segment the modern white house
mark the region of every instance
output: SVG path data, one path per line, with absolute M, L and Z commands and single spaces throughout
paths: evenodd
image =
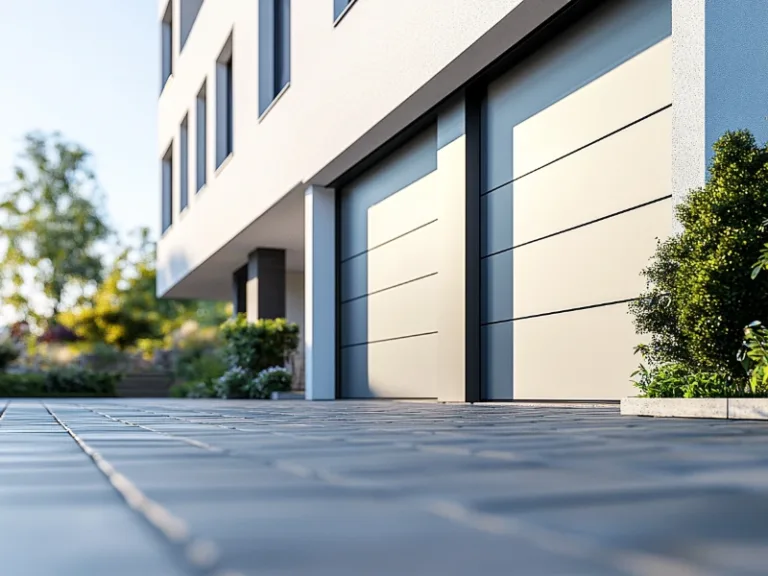
M 412 398 L 457 402 L 485 400 L 610 400 L 632 393 L 629 376 L 639 362 L 632 350 L 639 342 L 626 306 L 645 289 L 641 274 L 659 239 L 674 230 L 673 206 L 692 188 L 705 183 L 712 142 L 728 129 L 750 128 L 760 140 L 768 140 L 768 1 L 764 0 L 160 0 L 158 14 L 162 43 L 157 157 L 162 184 L 162 236 L 158 246 L 158 296 L 230 300 L 251 319 L 285 317 L 301 325 L 307 399 Z

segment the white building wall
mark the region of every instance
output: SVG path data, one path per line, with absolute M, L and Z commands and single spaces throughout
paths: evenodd
M 159 104 L 158 150 L 165 150 L 171 140 L 177 138 L 179 124 L 187 111 L 194 110 L 195 98 L 204 82 L 208 80 L 209 126 L 209 180 L 204 192 L 190 197 L 190 209 L 161 240 L 158 247 L 158 292 L 161 296 L 244 229 L 288 192 L 309 183 L 327 184 L 450 93 L 544 19 L 566 4 L 568 0 L 371 0 L 356 2 L 334 27 L 332 0 L 293 0 L 292 7 L 291 79 L 290 86 L 263 118 L 259 118 L 258 53 L 258 0 L 205 0 L 180 55 L 179 0 L 169 0 L 174 3 L 174 73 L 161 94 Z M 216 59 L 233 33 L 234 73 L 234 154 L 218 172 L 213 163 L 215 144 L 215 93 Z M 158 10 L 158 24 L 168 2 L 161 0 Z

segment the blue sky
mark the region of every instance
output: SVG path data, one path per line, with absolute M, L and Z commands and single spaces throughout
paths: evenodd
M 105 194 L 112 225 L 124 232 L 143 225 L 149 226 L 156 236 L 159 226 L 159 207 L 156 138 L 156 109 L 159 87 L 157 1 L 153 0 L 0 0 L 0 183 L 9 181 L 25 133 L 31 130 L 61 131 L 66 138 L 78 142 L 92 152 L 99 182 Z

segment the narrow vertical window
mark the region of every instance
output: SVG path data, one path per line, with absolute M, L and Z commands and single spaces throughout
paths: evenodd
M 290 0 L 274 0 L 274 71 L 274 90 L 273 98 L 277 96 L 290 81 Z
M 179 194 L 179 208 L 181 212 L 188 206 L 188 193 L 189 165 L 188 161 L 189 153 L 188 122 L 188 118 L 186 115 L 180 127 L 179 142 L 180 153 L 179 164 L 180 177 L 179 180 L 180 185 Z
M 231 56 L 226 65 L 226 148 L 226 153 L 231 154 L 233 150 L 233 142 L 234 122 L 233 113 L 234 103 L 233 80 L 233 62 Z
M 204 84 L 197 98 L 196 105 L 196 188 L 199 192 L 206 183 L 207 175 L 207 111 L 206 84 Z
M 264 114 L 280 94 L 290 83 L 291 23 L 290 9 L 291 0 L 259 0 L 259 28 L 258 32 L 259 44 L 259 111 L 260 115 Z
M 171 144 L 165 154 L 162 160 L 162 224 L 161 228 L 163 233 L 167 231 L 171 226 L 173 222 L 173 144 Z
M 161 23 L 161 49 L 162 53 L 161 70 L 161 89 L 166 83 L 173 73 L 173 30 L 172 7 L 172 2 L 169 2 Z
M 179 8 L 180 14 L 180 50 L 183 50 L 184 47 L 204 1 L 202 0 L 180 0 Z
M 232 39 L 231 35 L 217 61 L 216 88 L 216 160 L 217 168 L 234 150 L 234 92 Z
M 334 0 L 334 21 L 336 21 L 344 14 L 347 9 L 355 0 Z

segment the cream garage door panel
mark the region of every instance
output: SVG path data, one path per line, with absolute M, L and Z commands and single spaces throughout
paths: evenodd
M 437 274 L 407 284 L 344 303 L 341 307 L 342 337 L 342 346 L 346 345 L 408 337 L 437 331 L 438 321 L 436 292 L 439 288 Z
M 629 380 L 638 363 L 638 357 L 633 354 L 633 348 L 643 340 L 636 335 L 626 303 L 529 319 L 514 321 L 514 350 L 512 387 L 515 399 L 615 400 L 638 393 Z
M 658 199 L 671 194 L 671 110 L 667 110 L 592 146 L 512 184 L 514 246 Z
M 438 335 L 434 334 L 415 338 L 388 341 L 359 346 L 342 348 L 342 378 L 344 395 L 348 398 L 436 398 L 437 392 Z
M 341 258 L 345 259 L 364 252 L 370 248 L 410 230 L 435 218 L 437 210 L 430 206 L 430 198 L 422 198 L 419 190 L 429 189 L 434 179 L 429 177 L 437 168 L 436 130 L 433 126 L 396 151 L 390 156 L 368 170 L 341 190 Z M 385 209 L 387 205 L 404 207 L 413 214 L 406 223 L 390 222 L 385 218 L 392 211 Z M 401 193 L 408 199 L 395 199 Z
M 342 280 L 341 293 L 342 303 L 346 300 L 382 290 L 432 274 L 437 272 L 438 236 L 438 222 L 424 226 L 366 253 L 342 263 Z
M 671 73 L 659 74 L 660 69 L 670 71 L 671 55 L 671 39 L 666 39 L 605 74 L 584 87 L 514 127 L 512 131 L 513 155 L 513 178 L 519 177 L 602 137 L 670 104 L 672 100 L 671 85 Z
M 639 273 L 647 264 L 656 247 L 656 239 L 667 237 L 671 229 L 671 198 L 513 250 L 513 318 L 517 318 L 634 298 L 644 290 L 645 282 Z
M 617 129 L 671 102 L 670 38 L 671 34 L 671 0 L 613 0 L 604 3 L 590 15 L 489 86 L 487 103 L 483 191 L 491 190 Z M 526 151 L 518 145 L 520 140 L 526 140 Z
M 368 223 L 368 249 L 372 248 L 394 239 L 436 220 L 438 215 L 437 192 L 437 172 L 432 172 L 424 177 L 370 208 L 367 213 Z
M 422 398 L 435 396 L 436 336 L 438 329 L 438 245 L 439 215 L 436 126 L 432 126 L 370 169 L 340 191 L 341 205 L 340 328 L 342 351 L 340 365 L 342 397 L 371 397 Z
M 671 110 L 667 109 L 604 140 L 514 182 L 483 196 L 483 254 L 489 254 L 554 234 L 657 199 L 671 194 Z

